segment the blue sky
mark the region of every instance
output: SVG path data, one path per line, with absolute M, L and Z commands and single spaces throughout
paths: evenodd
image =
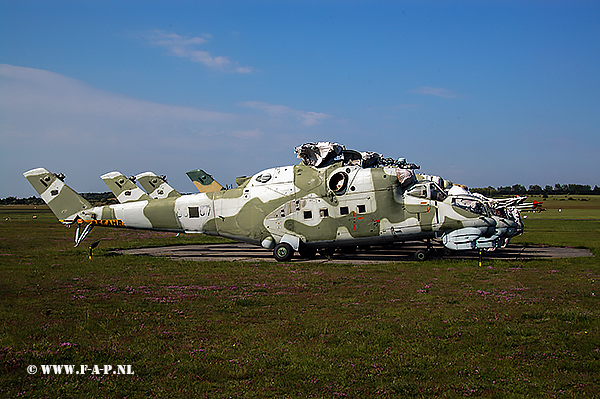
M 294 146 L 313 141 L 336 141 L 351 149 L 375 151 L 389 157 L 402 157 L 421 166 L 421 171 L 472 187 L 567 183 L 600 185 L 600 2 L 584 1 L 234 1 L 205 2 L 183 1 L 0 1 L 0 169 L 5 182 L 0 187 L 0 197 L 34 195 L 34 191 L 22 176 L 23 171 L 42 166 L 67 175 L 67 183 L 79 192 L 108 191 L 99 175 L 116 169 L 127 175 L 148 171 L 167 175 L 171 184 L 182 193 L 196 191 L 184 172 L 202 167 L 223 184 L 232 184 L 236 176 L 250 175 L 268 167 L 295 164 Z

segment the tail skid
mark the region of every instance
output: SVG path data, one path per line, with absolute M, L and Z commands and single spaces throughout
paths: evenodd
M 82 231 L 81 232 L 81 227 L 85 224 L 82 219 L 78 219 L 77 224 L 77 229 L 75 235 L 75 243 L 74 247 L 77 247 L 87 236 L 92 230 L 94 226 L 94 224 L 90 223 L 86 224 Z

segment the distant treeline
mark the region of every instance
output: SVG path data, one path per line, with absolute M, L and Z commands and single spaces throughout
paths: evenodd
M 476 188 L 470 189 L 470 191 L 480 193 L 487 197 L 510 196 L 519 195 L 523 196 L 528 195 L 544 196 L 555 195 L 600 195 L 600 188 L 596 184 L 593 189 L 590 185 L 570 184 L 566 184 L 562 185 L 557 183 L 553 186 L 547 185 L 544 187 L 537 185 L 530 185 L 528 189 L 525 186 L 518 184 L 511 186 L 502 187 L 495 188 L 490 186 L 486 188 Z
M 547 185 L 544 187 L 537 185 L 530 185 L 528 189 L 524 185 L 517 184 L 510 186 L 494 188 L 490 186 L 486 188 L 471 188 L 470 191 L 480 193 L 490 198 L 502 196 L 510 196 L 519 195 L 523 196 L 530 195 L 542 196 L 555 195 L 600 195 L 600 188 L 596 184 L 593 188 L 589 185 L 571 184 L 562 185 L 557 183 L 553 186 Z M 114 204 L 118 203 L 116 198 L 111 192 L 104 192 L 102 193 L 82 193 L 81 195 L 91 203 L 96 206 Z M 43 200 L 38 197 L 32 196 L 27 198 L 8 197 L 0 200 L 0 205 L 44 205 Z
M 81 193 L 81 195 L 93 205 L 97 206 L 100 205 L 116 204 L 118 202 L 115 196 L 110 192 L 105 192 L 101 193 Z M 0 205 L 43 205 L 44 201 L 38 197 L 32 196 L 28 198 L 24 198 L 8 197 L 0 200 Z

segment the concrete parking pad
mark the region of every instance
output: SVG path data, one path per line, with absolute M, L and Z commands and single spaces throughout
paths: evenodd
M 273 258 L 272 251 L 248 244 L 241 243 L 225 244 L 186 245 L 122 250 L 120 253 L 139 255 L 161 256 L 179 260 L 204 261 L 277 261 Z M 372 247 L 367 250 L 359 249 L 354 252 L 336 251 L 331 257 L 325 257 L 318 254 L 314 259 L 301 258 L 297 253 L 290 262 L 312 262 L 321 263 L 325 262 L 363 264 L 399 261 L 412 261 L 414 254 L 417 250 L 427 248 L 422 242 L 407 242 L 383 247 Z M 554 258 L 589 257 L 594 255 L 587 249 L 550 247 L 539 247 L 515 245 L 510 244 L 505 248 L 489 252 L 484 252 L 484 259 L 506 259 L 510 260 L 525 259 Z M 479 255 L 478 251 L 464 251 L 449 253 L 441 248 L 436 248 L 434 257 L 448 259 L 478 259 Z

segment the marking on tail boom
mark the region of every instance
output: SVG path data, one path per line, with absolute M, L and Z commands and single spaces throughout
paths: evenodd
M 94 220 L 86 221 L 92 225 L 96 225 L 110 227 L 125 227 L 125 226 L 122 220 L 118 219 L 104 219 L 100 220 Z

